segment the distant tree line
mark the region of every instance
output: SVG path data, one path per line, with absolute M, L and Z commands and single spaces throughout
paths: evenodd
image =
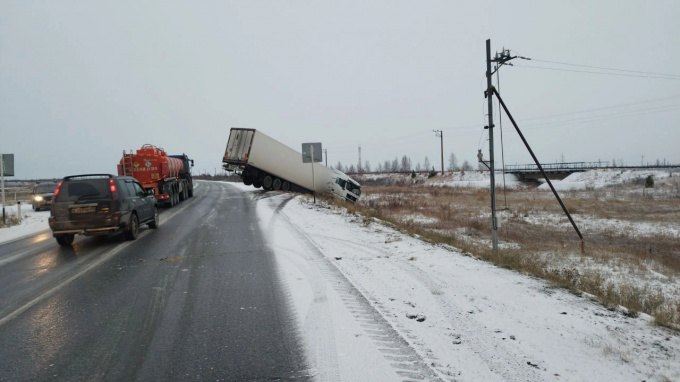
M 362 164 L 352 164 L 345 166 L 340 161 L 334 166 L 330 167 L 348 173 L 377 173 L 390 172 L 395 173 L 399 172 L 403 173 L 441 171 L 441 168 L 437 169 L 430 162 L 428 157 L 426 156 L 422 165 L 418 161 L 414 166 L 410 157 L 403 155 L 400 160 L 397 156 L 392 160 L 387 160 L 380 162 L 375 166 L 371 166 L 370 162 L 366 161 Z M 457 157 L 454 153 L 450 153 L 446 170 L 450 172 L 459 171 L 470 171 L 475 169 L 471 163 L 466 160 L 459 165 Z

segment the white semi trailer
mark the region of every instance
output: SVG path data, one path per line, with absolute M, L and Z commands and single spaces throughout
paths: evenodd
M 330 169 L 319 163 L 303 163 L 302 154 L 255 129 L 232 128 L 230 134 L 223 160 L 223 167 L 230 171 L 240 171 L 241 176 L 244 184 L 267 190 L 274 190 L 307 192 L 328 193 L 334 196 L 354 202 L 360 197 L 360 184 L 342 172 Z

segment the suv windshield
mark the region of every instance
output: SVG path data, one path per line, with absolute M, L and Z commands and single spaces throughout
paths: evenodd
M 35 186 L 34 192 L 37 193 L 53 193 L 56 187 L 56 184 L 40 184 Z
M 108 178 L 100 178 L 96 179 L 77 179 L 64 181 L 64 182 L 57 197 L 57 201 L 73 201 L 92 198 L 93 199 L 104 197 L 106 198 L 110 197 L 109 182 Z

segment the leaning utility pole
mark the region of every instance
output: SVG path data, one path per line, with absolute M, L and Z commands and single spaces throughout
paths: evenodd
M 498 254 L 498 244 L 497 225 L 496 208 L 495 185 L 494 143 L 493 134 L 493 101 L 492 96 L 493 94 L 491 90 L 492 86 L 491 57 L 490 39 L 486 39 L 486 66 L 487 88 L 485 95 L 488 101 L 488 126 L 485 127 L 489 129 L 489 161 L 490 175 L 491 197 L 491 210 L 492 214 L 491 223 L 492 249 L 494 254 Z

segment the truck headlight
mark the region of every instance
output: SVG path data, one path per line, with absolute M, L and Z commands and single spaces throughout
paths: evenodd
M 42 202 L 44 198 L 42 196 L 38 195 L 36 195 L 35 197 L 34 195 L 34 200 L 40 202 L 41 200 Z

